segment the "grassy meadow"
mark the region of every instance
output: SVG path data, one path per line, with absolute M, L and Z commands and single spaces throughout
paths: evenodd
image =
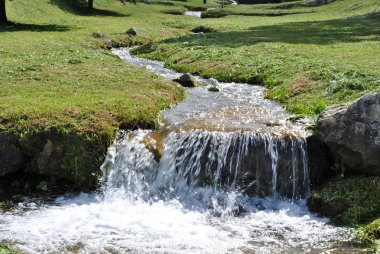
M 380 91 L 380 3 L 375 0 L 338 0 L 330 4 L 317 7 L 297 7 L 282 9 L 268 9 L 268 5 L 236 6 L 230 5 L 223 10 L 217 9 L 210 12 L 221 13 L 226 16 L 219 18 L 195 20 L 191 23 L 184 19 L 181 23 L 167 24 L 172 26 L 191 29 L 197 26 L 204 26 L 213 32 L 197 35 L 188 34 L 184 36 L 159 41 L 135 51 L 143 56 L 164 61 L 169 67 L 182 71 L 187 71 L 207 77 L 213 77 L 219 80 L 245 82 L 265 85 L 269 90 L 266 97 L 284 103 L 288 111 L 301 115 L 316 115 L 331 104 L 351 102 L 363 94 Z

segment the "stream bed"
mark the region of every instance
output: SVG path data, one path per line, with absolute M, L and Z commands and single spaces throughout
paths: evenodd
M 228 253 L 262 254 L 271 253 L 357 253 L 361 251 L 353 247 L 355 242 L 353 229 L 330 226 L 327 220 L 309 212 L 305 202 L 310 192 L 310 184 L 307 152 L 305 138 L 310 134 L 306 129 L 307 121 L 294 123 L 288 120 L 289 116 L 278 103 L 264 99 L 264 88 L 247 84 L 221 83 L 215 80 L 196 77 L 204 86 L 187 89 L 187 98 L 177 106 L 162 113 L 162 128 L 157 131 L 145 130 L 121 131 L 109 151 L 102 167 L 101 189 L 95 193 L 84 193 L 61 196 L 48 203 L 26 197 L 14 210 L 0 215 L 0 239 L 26 253 Z M 128 64 L 144 68 L 170 79 L 178 78 L 181 74 L 165 68 L 163 63 L 131 56 L 127 48 L 112 51 Z M 221 92 L 210 92 L 206 89 L 215 85 Z

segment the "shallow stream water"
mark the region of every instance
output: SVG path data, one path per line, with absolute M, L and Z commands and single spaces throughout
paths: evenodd
M 287 119 L 291 117 L 277 103 L 264 99 L 264 91 L 262 87 L 245 84 L 221 83 L 196 77 L 204 86 L 187 90 L 187 98 L 177 106 L 162 113 L 162 127 L 159 131 L 141 130 L 130 132 L 121 132 L 109 150 L 103 166 L 102 188 L 96 193 L 61 196 L 52 203 L 43 203 L 27 198 L 13 211 L 0 215 L 0 238 L 26 253 L 258 253 L 358 253 L 352 246 L 353 230 L 329 225 L 327 220 L 309 212 L 305 204 L 310 188 L 305 138 L 308 134 L 304 122 L 293 123 Z M 170 79 L 178 78 L 181 74 L 167 69 L 159 62 L 142 59 L 131 55 L 127 49 L 113 50 L 126 63 L 144 68 Z M 207 92 L 209 86 L 217 86 L 221 92 Z

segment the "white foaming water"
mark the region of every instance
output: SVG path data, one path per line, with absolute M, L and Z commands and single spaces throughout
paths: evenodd
M 109 150 L 108 156 L 102 167 L 104 172 L 102 193 L 97 195 L 82 194 L 75 197 L 59 197 L 53 205 L 37 208 L 19 213 L 9 213 L 0 216 L 0 234 L 2 239 L 10 242 L 16 247 L 28 253 L 58 253 L 74 251 L 78 253 L 318 253 L 332 249 L 343 240 L 351 237 L 352 231 L 327 225 L 325 219 L 320 219 L 309 213 L 302 200 L 292 202 L 269 198 L 248 197 L 233 188 L 218 189 L 215 185 L 207 185 L 195 184 L 179 172 L 169 170 L 155 162 L 152 155 L 141 142 L 149 132 L 144 131 L 122 134 Z M 165 152 L 172 152 L 170 141 L 165 147 Z M 177 184 L 167 184 L 175 179 Z
M 186 11 L 182 14 L 185 16 L 188 16 L 200 18 L 202 17 L 202 12 L 200 11 Z

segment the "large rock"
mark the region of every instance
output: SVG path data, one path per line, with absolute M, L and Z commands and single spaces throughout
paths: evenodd
M 316 134 L 327 146 L 336 163 L 341 166 L 347 169 L 352 173 L 370 175 L 380 175 L 380 93 L 375 94 L 370 94 L 362 97 L 349 106 L 341 108 L 334 107 L 327 110 L 321 115 L 317 122 Z
M 185 87 L 196 87 L 200 85 L 192 75 L 188 73 L 184 73 L 180 78 L 172 80 L 180 84 Z

